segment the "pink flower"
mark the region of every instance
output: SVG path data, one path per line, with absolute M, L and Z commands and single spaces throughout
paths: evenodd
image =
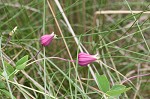
M 51 34 L 49 34 L 41 36 L 40 41 L 40 42 L 43 46 L 47 46 L 51 43 L 53 39 L 56 35 L 55 36 L 54 32 Z
M 86 66 L 91 63 L 97 60 L 98 59 L 100 58 L 96 55 L 92 55 L 82 52 L 78 54 L 78 64 L 81 66 Z

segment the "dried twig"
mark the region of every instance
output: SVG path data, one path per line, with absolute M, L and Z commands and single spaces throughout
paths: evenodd
M 144 11 L 146 12 L 142 11 L 132 11 L 126 10 L 122 11 L 116 10 L 109 10 L 105 11 L 96 11 L 94 14 L 94 20 L 93 21 L 95 26 L 96 20 L 98 15 L 109 14 L 133 14 L 131 13 L 136 14 L 141 13 L 146 14 L 150 14 L 150 11 Z
M 0 5 L 10 6 L 13 7 L 20 8 L 24 8 L 28 10 L 29 10 L 40 13 L 40 10 L 38 10 L 34 8 L 28 6 L 17 4 L 19 3 L 14 4 L 6 3 L 0 3 Z

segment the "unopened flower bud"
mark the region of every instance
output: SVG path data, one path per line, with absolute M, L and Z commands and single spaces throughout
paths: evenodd
M 91 63 L 94 62 L 99 59 L 98 55 L 92 55 L 85 53 L 82 52 L 78 54 L 78 64 L 81 66 L 86 66 Z
M 55 36 L 54 31 L 52 34 L 44 35 L 40 38 L 40 42 L 43 46 L 47 46 L 51 43 L 53 39 L 56 35 Z

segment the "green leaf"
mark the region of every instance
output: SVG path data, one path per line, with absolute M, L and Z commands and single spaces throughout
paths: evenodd
M 106 76 L 104 75 L 100 75 L 96 73 L 96 81 L 97 79 L 99 89 L 103 91 L 104 92 L 108 92 L 106 91 L 110 90 L 110 84 Z
M 3 72 L 1 71 L 0 71 L 0 72 L 1 77 Z M 0 79 L 1 79 L 1 78 L 0 77 Z
M 22 65 L 22 64 L 27 62 L 28 60 L 28 55 L 25 56 L 21 58 L 21 59 L 16 62 L 17 67 L 18 65 Z
M 26 67 L 26 63 L 24 63 L 24 64 L 16 66 L 17 71 L 18 70 L 22 70 Z
M 4 89 L 6 87 L 4 81 L 1 81 L 0 79 L 0 89 Z
M 14 66 L 12 66 L 5 61 L 4 62 L 5 67 L 6 65 L 6 69 L 7 75 L 8 75 L 10 80 L 14 78 L 14 74 L 11 74 L 15 71 L 13 67 Z M 10 75 L 11 75 L 11 76 L 10 77 Z
M 118 96 L 125 92 L 129 90 L 131 88 L 126 88 L 126 86 L 122 85 L 114 85 L 110 90 L 105 93 L 111 96 Z
M 123 85 L 115 85 L 110 89 L 113 90 L 118 90 L 125 89 L 127 87 Z
M 16 69 L 19 70 L 23 70 L 26 66 L 28 59 L 28 55 L 25 56 L 21 58 L 21 59 L 16 62 Z
M 6 71 L 10 73 L 14 72 L 14 70 L 13 66 L 12 66 L 5 61 L 4 60 L 4 64 L 6 67 Z
M 11 98 L 10 92 L 4 89 L 0 89 L 1 92 L 8 97 Z M 13 99 L 17 99 L 14 97 L 13 95 Z

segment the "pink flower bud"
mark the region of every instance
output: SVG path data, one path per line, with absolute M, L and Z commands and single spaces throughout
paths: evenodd
M 97 55 L 92 55 L 85 53 L 82 52 L 78 54 L 78 64 L 81 66 L 86 66 L 91 63 L 95 61 L 99 58 Z
M 56 35 L 54 33 L 54 32 L 51 34 L 41 36 L 40 41 L 40 42 L 43 46 L 47 46 L 51 43 L 53 39 Z

